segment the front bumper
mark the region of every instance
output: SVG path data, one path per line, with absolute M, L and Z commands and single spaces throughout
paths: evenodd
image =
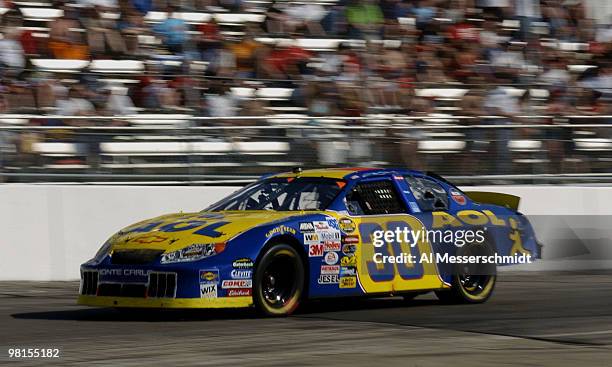
M 135 308 L 243 308 L 253 305 L 249 280 L 248 289 L 226 289 L 222 288 L 222 278 L 218 267 L 208 267 L 195 264 L 177 264 L 173 266 L 147 265 L 142 266 L 132 265 L 118 265 L 106 264 L 102 265 L 84 264 L 81 268 L 81 283 L 77 303 L 82 305 L 102 307 Z

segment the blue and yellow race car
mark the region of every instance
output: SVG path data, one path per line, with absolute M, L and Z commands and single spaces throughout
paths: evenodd
M 340 169 L 300 170 L 263 177 L 200 212 L 165 215 L 134 224 L 121 230 L 108 239 L 92 259 L 82 265 L 79 304 L 104 307 L 201 308 L 230 308 L 255 306 L 266 315 L 289 315 L 302 302 L 311 299 L 338 297 L 403 295 L 407 298 L 433 290 L 442 301 L 476 303 L 487 301 L 494 290 L 497 265 L 529 262 L 540 257 L 540 248 L 528 219 L 517 211 L 519 198 L 505 194 L 482 192 L 464 192 L 438 175 L 401 169 L 344 168 Z

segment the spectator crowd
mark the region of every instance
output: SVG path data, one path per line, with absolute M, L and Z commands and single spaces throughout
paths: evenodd
M 218 124 L 255 124 L 254 120 L 241 120 L 239 116 L 266 116 L 282 111 L 298 111 L 311 117 L 332 116 L 354 117 L 382 113 L 427 117 L 442 113 L 473 117 L 492 115 L 504 117 L 490 122 L 485 117 L 460 121 L 464 124 L 509 124 L 532 123 L 555 124 L 555 118 L 533 119 L 525 116 L 611 115 L 612 67 L 612 29 L 609 23 L 589 18 L 584 0 L 382 0 L 294 1 L 200 0 L 169 1 L 157 0 L 92 0 L 54 1 L 47 8 L 62 10 L 44 24 L 21 11 L 29 5 L 5 0 L 0 45 L 0 113 L 30 112 L 51 115 L 118 116 L 142 112 L 185 113 L 200 116 L 237 118 L 220 120 Z M 476 129 L 467 133 L 469 149 L 476 151 L 479 140 L 506 141 L 513 135 L 551 140 L 547 148 L 554 161 L 561 162 L 572 150 L 567 131 L 499 130 L 492 136 Z M 143 68 L 127 76 L 92 71 L 85 68 L 76 73 L 42 68 L 35 64 L 40 59 L 103 61 L 108 60 L 138 60 Z M 292 90 L 285 100 L 253 97 L 259 89 L 272 87 Z M 32 124 L 92 124 L 96 122 L 40 118 Z M 246 97 L 235 91 L 246 86 L 256 92 Z M 458 89 L 464 92 L 450 96 L 439 89 Z M 504 161 L 504 147 L 495 152 Z M 235 15 L 234 21 L 216 15 Z

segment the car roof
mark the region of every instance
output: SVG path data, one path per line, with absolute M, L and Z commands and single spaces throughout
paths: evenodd
M 318 177 L 338 179 L 343 179 L 349 181 L 373 176 L 399 174 L 414 174 L 423 175 L 423 173 L 419 171 L 404 169 L 387 168 L 383 169 L 379 168 L 361 167 L 347 167 L 345 168 L 311 169 L 307 170 L 281 173 L 269 176 L 268 177 L 280 178 L 297 177 Z

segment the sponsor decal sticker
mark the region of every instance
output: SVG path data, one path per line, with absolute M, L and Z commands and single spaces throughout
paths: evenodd
M 339 225 L 336 219 L 334 218 L 329 218 L 328 217 L 327 222 L 330 228 L 336 230 L 340 230 Z
M 312 244 L 321 242 L 320 238 L 318 233 L 304 233 L 304 243 L 307 244 Z
M 355 231 L 356 227 L 355 223 L 349 218 L 341 218 L 339 221 L 339 225 L 340 229 L 346 233 L 351 233 Z
M 272 237 L 273 235 L 277 235 L 289 233 L 293 235 L 297 234 L 296 233 L 295 229 L 292 228 L 284 225 L 280 225 L 280 226 L 274 228 L 267 232 L 266 237 Z
M 200 297 L 203 298 L 217 298 L 217 283 L 209 282 L 202 282 L 204 283 L 200 283 Z
M 219 279 L 219 271 L 216 269 L 212 269 L 208 270 L 200 270 L 200 282 L 211 282 L 218 283 Z
M 357 265 L 356 256 L 352 255 L 350 256 L 345 256 L 341 258 L 341 265 L 346 267 L 347 266 L 355 266 Z
M 252 270 L 235 269 L 231 271 L 230 276 L 234 279 L 248 279 L 252 278 Z
M 357 270 L 355 266 L 351 266 L 345 267 L 344 266 L 340 268 L 340 273 L 339 273 L 341 277 L 348 276 L 356 276 L 357 272 Z
M 199 271 L 200 287 L 200 298 L 218 298 L 218 291 L 219 273 L 218 269 L 204 269 Z
M 326 221 L 316 221 L 312 222 L 316 231 L 327 230 L 331 229 L 330 228 L 329 223 Z
M 359 243 L 359 237 L 357 236 L 346 236 L 342 239 L 342 243 L 349 244 L 354 244 Z
M 464 205 L 466 204 L 466 200 L 464 195 L 459 192 L 458 190 L 454 189 L 450 189 L 451 198 L 458 204 L 460 205 Z
M 309 247 L 309 257 L 314 257 L 323 256 L 324 252 L 324 245 L 322 244 L 310 244 Z
M 338 284 L 339 282 L 339 276 L 337 275 L 332 274 L 326 275 L 328 274 L 321 274 L 318 280 L 318 284 Z
M 340 272 L 340 266 L 338 265 L 322 265 L 321 268 L 321 274 L 339 274 Z
M 341 246 L 340 242 L 329 241 L 325 241 L 327 242 L 324 242 L 324 250 L 325 252 L 334 251 L 339 251 L 341 250 Z
M 222 288 L 225 289 L 232 289 L 247 288 L 251 288 L 252 286 L 252 280 L 250 279 L 241 279 L 239 280 L 223 280 L 222 284 Z
M 344 255 L 354 255 L 357 249 L 357 246 L 354 244 L 344 244 L 342 247 L 342 251 Z
M 227 292 L 227 296 L 230 297 L 250 296 L 252 295 L 252 289 L 250 288 L 245 288 L 243 289 L 229 289 Z
M 302 232 L 314 232 L 315 230 L 313 223 L 307 222 L 301 222 L 299 226 L 299 230 Z
M 320 241 L 338 241 L 338 243 L 341 239 L 341 235 L 339 231 L 322 231 L 324 232 L 319 232 L 318 235 L 320 239 Z
M 325 263 L 329 265 L 333 265 L 337 263 L 339 258 L 338 254 L 335 252 L 327 252 L 325 255 L 324 259 Z
M 232 264 L 233 268 L 238 269 L 251 269 L 253 266 L 253 262 L 251 259 L 247 258 L 242 258 L 240 259 L 234 260 Z
M 356 288 L 356 277 L 352 276 L 348 277 L 341 277 L 340 280 L 339 288 Z

